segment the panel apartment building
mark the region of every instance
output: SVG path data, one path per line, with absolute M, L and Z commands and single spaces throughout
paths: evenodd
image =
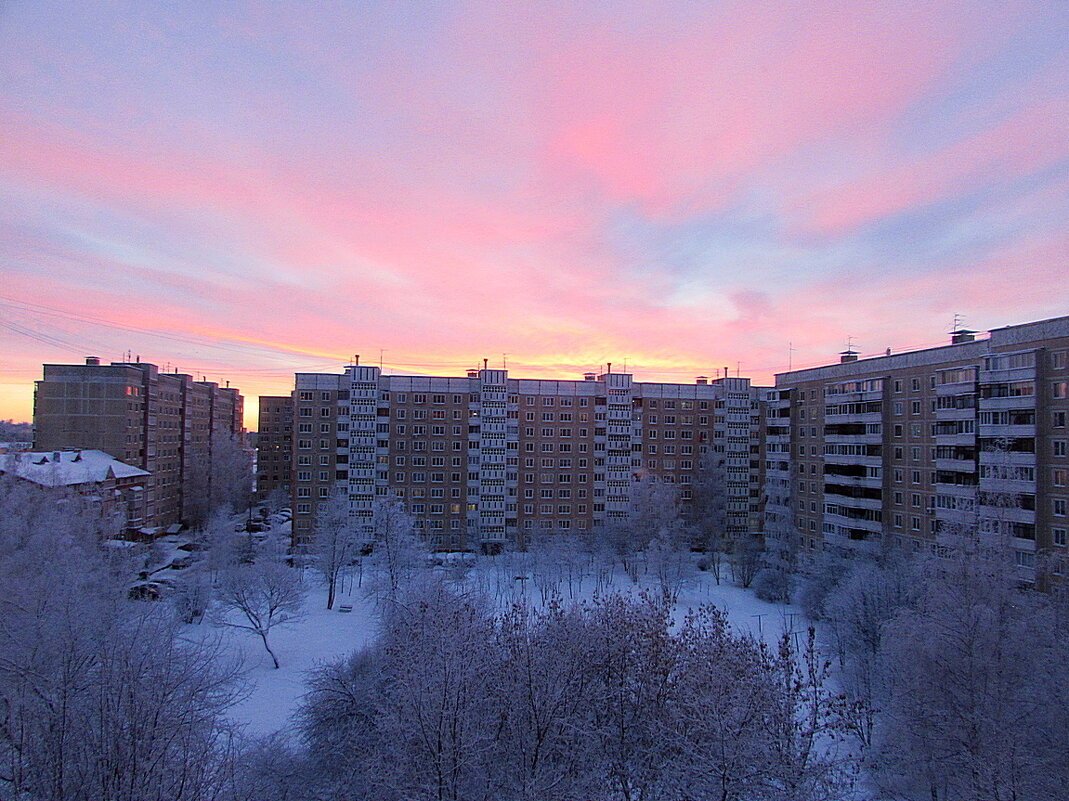
M 291 495 L 293 399 L 290 395 L 280 396 L 260 396 L 256 451 L 257 455 L 257 470 L 256 483 L 258 500 L 264 501 L 276 491 Z
M 582 380 L 511 379 L 505 369 L 470 370 L 465 377 L 385 376 L 377 366 L 347 366 L 342 375 L 297 373 L 293 398 L 293 493 L 295 542 L 312 537 L 316 508 L 339 487 L 347 491 L 354 514 L 370 518 L 376 496 L 397 493 L 437 547 L 494 550 L 538 531 L 588 533 L 612 518 L 627 515 L 631 483 L 646 476 L 680 486 L 680 499 L 686 504 L 700 458 L 710 449 L 724 454 L 729 536 L 762 530 L 761 398 L 765 390 L 751 386 L 748 378 L 697 379 L 696 384 L 636 383 L 628 372 L 586 373 Z
M 766 521 L 772 537 L 798 537 L 806 548 L 874 548 L 885 536 L 918 550 L 939 545 L 940 535 L 974 526 L 1012 545 L 1019 578 L 1031 582 L 1048 555 L 1054 572 L 1060 571 L 1069 529 L 1069 460 L 1067 456 L 1069 404 L 1069 316 L 992 330 L 984 340 L 967 331 L 955 332 L 948 346 L 865 359 L 848 350 L 837 364 L 779 374 L 766 404 Z
M 221 387 L 214 382 L 194 381 L 191 375 L 161 372 L 156 365 L 142 362 L 115 362 L 103 366 L 97 357 L 87 357 L 84 365 L 44 364 L 42 380 L 36 382 L 34 401 L 35 450 L 58 451 L 69 449 L 96 449 L 149 472 L 144 507 L 146 527 L 165 527 L 187 520 L 195 504 L 202 501 L 203 487 L 197 487 L 198 476 L 204 479 L 210 462 L 212 434 L 221 431 L 240 438 L 243 434 L 243 399 L 237 388 Z

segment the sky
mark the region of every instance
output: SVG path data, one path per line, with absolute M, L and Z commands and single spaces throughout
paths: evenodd
M 242 388 L 253 428 L 256 395 L 288 393 L 294 371 L 340 371 L 355 353 L 393 373 L 459 374 L 486 358 L 519 376 L 575 378 L 610 361 L 642 380 L 688 381 L 728 369 L 767 384 L 777 371 L 832 362 L 850 341 L 863 355 L 944 344 L 956 313 L 977 331 L 1069 313 L 1069 2 L 898 2 L 632 0 L 253 2 L 0 0 L 0 418 L 31 419 L 33 383 L 45 362 L 139 358 Z

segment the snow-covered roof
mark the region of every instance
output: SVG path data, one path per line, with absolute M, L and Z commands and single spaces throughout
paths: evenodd
M 0 473 L 8 473 L 40 485 L 52 487 L 77 485 L 107 481 L 110 477 L 125 478 L 148 476 L 148 472 L 120 461 L 100 450 L 82 450 L 78 451 L 31 452 L 0 454 Z

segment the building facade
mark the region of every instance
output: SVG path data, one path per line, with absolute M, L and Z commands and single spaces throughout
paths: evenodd
M 35 449 L 45 451 L 96 449 L 149 472 L 144 508 L 145 528 L 164 527 L 188 520 L 198 506 L 203 504 L 211 462 L 213 437 L 221 434 L 238 439 L 243 437 L 243 398 L 238 390 L 210 382 L 194 381 L 191 375 L 160 372 L 156 365 L 139 362 L 118 362 L 102 365 L 97 357 L 87 357 L 85 364 L 65 365 L 45 364 L 42 380 L 36 382 L 34 399 Z
M 768 531 L 773 538 L 793 538 L 806 548 L 871 549 L 889 537 L 916 550 L 939 546 L 940 539 L 963 529 L 976 528 L 1011 545 L 1021 580 L 1035 580 L 1038 568 L 1062 572 L 1069 519 L 1069 460 L 1067 454 L 1069 403 L 1069 316 L 997 329 L 981 340 L 969 331 L 956 331 L 949 346 L 860 360 L 851 352 L 843 353 L 839 364 L 778 374 L 766 403 L 766 510 Z
M 353 365 L 340 374 L 297 374 L 293 399 L 293 476 L 294 541 L 307 541 L 313 534 L 316 509 L 339 488 L 347 493 L 353 514 L 370 519 L 376 497 L 393 493 L 401 497 L 421 528 L 438 547 L 497 549 L 544 531 L 584 533 L 629 514 L 629 488 L 640 478 L 678 485 L 680 501 L 686 506 L 703 454 L 723 453 L 728 533 L 737 537 L 762 529 L 761 399 L 764 392 L 745 378 L 699 379 L 693 384 L 641 383 L 622 372 L 588 373 L 580 380 L 512 379 L 504 369 L 471 370 L 464 377 L 384 376 L 378 367 Z
M 276 493 L 291 494 L 293 399 L 291 395 L 279 396 L 260 396 L 259 403 L 258 431 L 256 440 L 257 498 L 262 501 Z

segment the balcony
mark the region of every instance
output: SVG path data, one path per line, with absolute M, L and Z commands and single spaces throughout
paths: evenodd
M 978 408 L 981 410 L 993 410 L 991 411 L 1022 409 L 1034 409 L 1036 404 L 1034 395 L 1012 395 L 1014 396 L 980 398 L 978 402 Z

